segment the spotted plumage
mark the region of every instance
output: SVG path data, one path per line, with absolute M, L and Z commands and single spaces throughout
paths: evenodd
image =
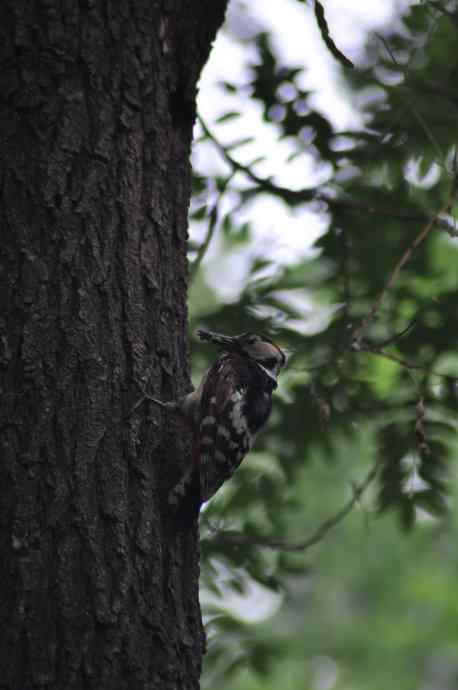
M 231 477 L 253 445 L 257 434 L 267 421 L 271 412 L 273 391 L 277 386 L 277 377 L 286 360 L 284 353 L 271 340 L 251 334 L 230 337 L 206 331 L 198 331 L 199 338 L 217 344 L 223 352 L 204 376 L 198 389 L 176 403 L 158 403 L 181 414 L 193 430 L 193 465 L 172 492 L 170 501 L 178 505 L 187 494 L 193 493 L 193 502 L 196 509 L 213 496 L 225 481 Z
M 271 409 L 272 380 L 247 359 L 238 354 L 224 353 L 212 366 L 205 378 L 200 404 L 201 423 L 195 434 L 194 442 L 200 480 L 200 498 L 203 503 L 211 498 L 225 481 L 230 478 L 254 442 L 257 432 L 269 416 Z M 252 395 L 250 389 L 253 383 L 256 387 L 256 394 Z M 251 396 L 254 404 L 249 405 Z M 215 423 L 208 423 L 211 418 Z

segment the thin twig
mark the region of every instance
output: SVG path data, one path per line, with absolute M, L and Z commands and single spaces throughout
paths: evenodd
M 222 196 L 220 195 L 214 205 L 209 215 L 209 220 L 206 234 L 201 244 L 199 245 L 196 256 L 193 262 L 191 263 L 189 271 L 189 282 L 192 282 L 211 242 L 215 231 L 218 218 L 218 204 Z
M 429 0 L 429 5 L 434 7 L 435 9 L 444 14 L 455 24 L 457 23 L 457 17 L 456 13 L 453 12 L 444 7 L 441 3 L 436 0 Z
M 276 194 L 290 204 L 305 202 L 315 198 L 315 188 L 306 188 L 299 190 L 294 190 L 272 183 L 269 179 L 260 177 L 254 173 L 250 167 L 245 165 L 234 159 L 227 149 L 212 133 L 200 115 L 198 115 L 199 122 L 203 130 L 208 137 L 214 144 L 228 164 L 236 171 L 243 172 L 254 182 L 265 191 Z
M 216 200 L 210 212 L 208 225 L 206 234 L 203 241 L 198 248 L 196 256 L 190 267 L 190 282 L 192 282 L 204 257 L 213 238 L 218 220 L 218 213 L 221 200 L 235 172 L 232 172 L 222 183 Z
M 277 195 L 289 204 L 296 204 L 317 201 L 326 204 L 330 209 L 346 211 L 367 213 L 373 215 L 388 217 L 410 222 L 427 222 L 431 220 L 429 216 L 402 210 L 375 206 L 366 202 L 358 200 L 334 197 L 311 187 L 293 190 L 274 183 L 270 179 L 260 177 L 247 165 L 242 164 L 231 155 L 227 149 L 211 131 L 201 116 L 197 116 L 205 134 L 213 143 L 226 161 L 235 172 L 242 172 L 263 191 Z M 446 219 L 436 218 L 437 225 L 449 233 L 454 233 L 455 229 Z
M 338 210 L 360 212 L 385 217 L 394 218 L 405 221 L 412 222 L 428 222 L 432 218 L 424 214 L 413 213 L 403 210 L 378 206 L 357 200 L 331 197 L 327 194 L 321 193 L 316 195 L 315 199 L 328 205 L 330 208 Z M 454 232 L 454 226 L 444 218 L 441 218 L 437 220 L 441 228 L 448 232 Z
M 452 191 L 443 207 L 439 210 L 421 230 L 419 234 L 415 237 L 413 241 L 407 248 L 396 264 L 387 282 L 372 305 L 368 313 L 359 326 L 352 332 L 352 338 L 355 351 L 356 351 L 361 340 L 362 335 L 376 314 L 387 292 L 394 284 L 402 268 L 409 259 L 414 251 L 427 236 L 436 223 L 436 219 L 441 215 L 447 213 L 452 205 L 455 192 L 454 185 Z
M 413 115 L 417 120 L 426 137 L 430 142 L 438 157 L 437 164 L 445 169 L 445 158 L 440 146 L 433 133 L 429 128 L 427 123 L 417 109 L 414 101 L 415 97 L 414 92 L 412 100 L 408 99 L 404 100 L 405 107 L 403 108 L 402 115 L 409 109 Z M 380 40 L 395 67 L 403 72 L 406 76 L 416 51 L 412 51 L 406 66 L 400 65 L 387 40 L 382 35 L 375 32 L 375 36 Z M 435 29 L 437 23 L 437 19 L 430 24 L 427 36 L 429 40 Z M 404 87 L 410 88 L 408 83 L 404 83 Z
M 440 373 L 426 366 L 420 365 L 406 360 L 394 354 L 387 352 L 379 347 L 375 347 L 362 343 L 361 343 L 358 349 L 354 351 L 368 353 L 388 359 L 398 364 L 405 369 L 421 371 L 429 375 L 445 379 L 453 382 L 457 382 L 458 378 L 448 374 Z
M 430 308 L 432 303 L 438 303 L 438 301 L 434 299 L 431 299 L 423 305 L 411 320 L 406 327 L 399 332 L 392 335 L 380 342 L 374 343 L 371 347 L 380 350 L 391 344 L 395 343 L 403 337 L 415 327 L 420 318 L 420 316 L 425 310 Z
M 444 155 L 439 144 L 427 124 L 427 123 L 416 107 L 413 101 L 407 98 L 404 103 L 412 113 L 416 119 L 436 153 L 440 162 L 444 160 Z M 392 62 L 395 67 L 402 70 L 404 68 L 398 62 L 389 44 L 384 37 L 375 32 L 377 37 L 383 44 Z M 408 84 L 404 86 L 408 88 Z
M 349 266 L 350 262 L 349 251 L 349 246 L 346 227 L 344 225 L 341 229 L 340 239 L 341 243 L 341 271 L 343 283 L 343 310 L 345 322 L 348 324 L 351 305 L 351 277 L 350 279 L 351 272 Z
M 343 507 L 332 516 L 320 524 L 310 537 L 302 541 L 294 542 L 258 537 L 235 532 L 225 531 L 221 531 L 211 528 L 215 535 L 215 540 L 218 540 L 225 544 L 235 545 L 233 546 L 248 545 L 259 546 L 277 550 L 292 551 L 303 551 L 308 549 L 323 540 L 328 533 L 341 522 L 350 513 L 365 491 L 375 478 L 378 472 L 378 466 L 376 463 L 372 468 L 363 481 L 353 486 L 351 498 L 343 505 Z
M 438 96 L 442 99 L 446 98 L 456 108 L 458 101 L 458 95 L 455 89 L 444 84 L 438 81 L 428 80 L 416 78 L 415 76 L 410 76 L 410 82 L 415 89 L 416 90 L 420 90 L 427 94 L 431 94 Z

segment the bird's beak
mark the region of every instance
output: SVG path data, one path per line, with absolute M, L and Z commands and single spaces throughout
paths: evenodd
M 238 337 L 232 337 L 217 333 L 200 329 L 196 331 L 197 336 L 202 340 L 212 342 L 218 345 L 225 350 L 232 351 L 238 349 Z

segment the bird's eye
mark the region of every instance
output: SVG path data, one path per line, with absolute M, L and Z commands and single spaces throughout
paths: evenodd
M 271 369 L 275 367 L 277 363 L 277 361 L 275 357 L 270 357 L 272 358 L 267 358 L 263 360 L 262 359 L 263 367 L 264 365 L 267 369 Z

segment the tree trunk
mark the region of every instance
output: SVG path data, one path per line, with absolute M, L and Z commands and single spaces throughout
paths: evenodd
M 105 0 L 4 0 L 0 8 L 0 138 L 1 142 L 0 343 L 1 406 L 0 427 L 0 688 L 186 689 L 198 687 L 203 638 L 198 597 L 198 539 L 196 526 L 178 532 L 167 505 L 167 494 L 189 460 L 188 432 L 148 403 L 129 413 L 144 390 L 170 400 L 189 388 L 186 336 L 186 234 L 190 181 L 188 157 L 195 112 L 196 83 L 228 0 L 127 0 L 118 3 Z

